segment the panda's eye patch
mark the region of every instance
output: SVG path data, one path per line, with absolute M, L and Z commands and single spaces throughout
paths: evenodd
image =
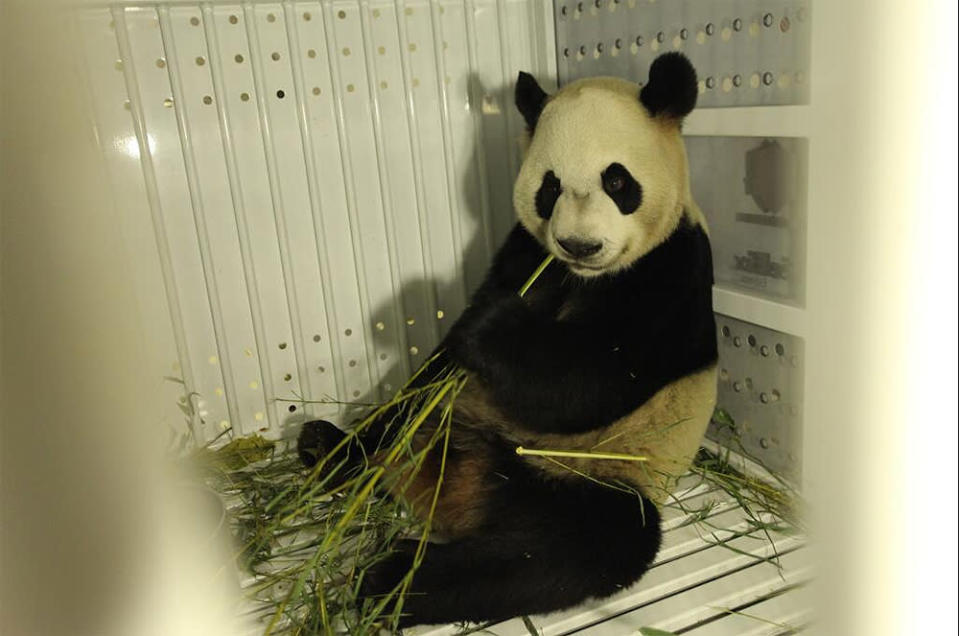
M 603 172 L 601 176 L 604 191 L 616 204 L 622 214 L 631 214 L 640 206 L 642 199 L 642 189 L 640 185 L 623 165 L 618 163 L 611 163 Z
M 548 219 L 552 216 L 553 209 L 558 198 L 562 191 L 561 182 L 550 169 L 544 176 L 540 187 L 535 196 L 536 211 L 539 216 L 544 219 Z

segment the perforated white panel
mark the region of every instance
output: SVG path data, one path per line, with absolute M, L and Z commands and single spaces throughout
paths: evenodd
M 275 438 L 307 416 L 342 417 L 343 405 L 310 401 L 371 402 L 395 388 L 433 347 L 482 276 L 493 250 L 513 223 L 511 192 L 522 125 L 512 107 L 511 86 L 517 69 L 532 70 L 548 85 L 555 75 L 551 6 L 535 0 L 334 0 L 322 2 L 120 6 L 87 12 L 80 16 L 98 131 L 111 171 L 118 205 L 128 212 L 128 233 L 140 256 L 142 304 L 159 347 L 169 351 L 170 367 L 157 372 L 183 380 L 186 390 L 181 404 L 204 440 L 231 426 L 240 434 L 262 431 Z
M 560 80 L 564 82 L 596 75 L 614 75 L 645 82 L 649 65 L 656 56 L 668 51 L 680 51 L 689 57 L 699 74 L 700 107 L 805 103 L 809 94 L 809 2 L 804 0 L 554 0 L 557 23 L 557 42 Z

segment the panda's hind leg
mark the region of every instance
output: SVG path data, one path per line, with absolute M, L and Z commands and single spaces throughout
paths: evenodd
M 504 620 L 516 616 L 551 612 L 574 606 L 590 598 L 608 596 L 638 580 L 650 565 L 660 545 L 660 519 L 654 504 L 634 493 L 580 479 L 546 482 L 522 468 L 506 474 L 507 479 L 485 500 L 486 521 L 469 535 L 444 544 L 430 544 L 403 603 L 402 626 L 470 621 L 476 622 Z M 417 542 L 402 542 L 393 554 L 366 573 L 362 589 L 364 596 L 377 596 L 391 590 L 411 568 Z

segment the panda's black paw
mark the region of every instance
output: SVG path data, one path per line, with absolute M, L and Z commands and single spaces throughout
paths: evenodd
M 378 603 L 388 596 L 393 595 L 383 612 L 384 615 L 392 613 L 397 600 L 399 585 L 412 569 L 418 542 L 413 540 L 403 540 L 398 543 L 387 557 L 375 563 L 364 571 L 359 590 L 360 601 L 367 600 Z M 404 608 L 406 605 L 407 597 L 404 601 Z M 404 625 L 407 621 L 401 621 Z
M 453 360 L 467 368 L 481 373 L 493 369 L 497 351 L 512 340 L 511 336 L 517 333 L 529 315 L 529 310 L 522 298 L 515 294 L 511 294 L 498 297 L 482 305 L 468 307 L 448 334 L 445 345 Z
M 330 453 L 347 435 L 331 423 L 324 420 L 315 420 L 304 424 L 297 440 L 297 450 L 299 458 L 305 466 L 311 468 Z

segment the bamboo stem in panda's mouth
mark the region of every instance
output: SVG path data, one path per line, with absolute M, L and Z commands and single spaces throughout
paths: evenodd
M 631 461 L 643 462 L 649 461 L 649 457 L 643 456 L 615 453 L 596 453 L 572 451 L 553 450 L 543 449 L 527 449 L 521 446 L 516 447 L 516 453 L 521 456 L 533 456 L 556 457 L 608 460 Z

